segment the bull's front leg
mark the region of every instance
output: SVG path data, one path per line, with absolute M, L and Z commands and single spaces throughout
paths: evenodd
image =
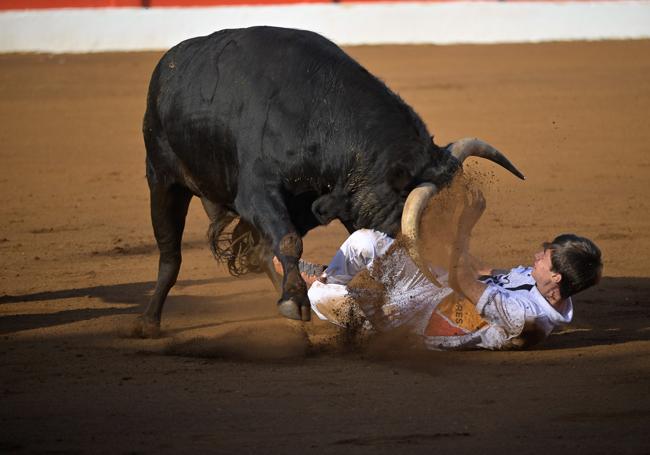
M 307 295 L 307 287 L 299 272 L 298 263 L 301 256 L 303 247 L 301 237 L 291 222 L 287 208 L 279 192 L 274 190 L 264 191 L 257 188 L 253 195 L 241 189 L 235 202 L 239 214 L 253 224 L 261 235 L 269 242 L 275 255 L 282 265 L 283 273 L 281 296 L 278 302 L 278 310 L 284 317 L 297 320 L 309 321 L 311 317 L 310 305 Z
M 281 238 L 278 246 L 275 250 L 283 268 L 282 296 L 278 304 L 279 313 L 288 318 L 306 321 L 310 321 L 311 309 L 307 294 L 307 286 L 300 273 L 298 266 L 299 260 L 302 254 L 302 238 L 294 231 L 286 234 Z

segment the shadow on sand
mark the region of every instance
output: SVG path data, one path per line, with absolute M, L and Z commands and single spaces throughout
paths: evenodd
M 99 298 L 103 301 L 109 303 L 117 303 L 130 304 L 142 302 L 153 290 L 155 285 L 155 281 L 148 281 L 146 282 L 139 282 L 97 286 L 54 291 L 46 291 L 37 293 L 20 295 L 6 295 L 0 296 L 0 305 L 12 303 L 42 301 L 84 297 L 95 298 Z M 176 284 L 177 287 L 200 285 L 230 281 L 232 278 L 210 278 L 212 279 L 192 280 L 179 280 Z
M 575 315 L 573 324 L 554 334 L 542 344 L 533 349 L 562 349 L 598 345 L 607 345 L 638 341 L 650 340 L 650 278 L 622 277 L 605 277 L 598 287 L 586 291 L 575 298 Z M 85 297 L 98 298 L 107 303 L 114 304 L 123 304 L 124 308 L 80 308 L 45 314 L 34 314 L 12 315 L 0 317 L 0 335 L 22 330 L 52 326 L 117 314 L 139 313 L 154 287 L 155 282 L 136 282 L 112 285 L 43 292 L 16 296 L 6 295 L 0 297 L 0 304 L 54 300 Z M 177 283 L 177 287 L 218 283 L 233 280 L 229 277 L 196 280 L 184 280 Z M 215 301 L 213 297 L 178 295 L 169 298 L 202 304 Z
M 574 300 L 574 320 L 572 324 L 554 334 L 536 349 L 558 349 L 600 345 L 618 344 L 633 341 L 645 341 L 650 340 L 650 278 L 624 277 L 605 277 L 597 287 L 588 290 L 576 296 Z
M 83 298 L 94 299 L 100 299 L 103 303 L 112 304 L 110 308 L 98 308 L 94 304 L 92 308 L 78 308 L 49 313 L 25 314 L 8 315 L 0 317 L 0 334 L 4 334 L 24 330 L 47 327 L 119 314 L 139 313 L 155 287 L 155 282 L 151 281 L 98 286 L 51 291 L 20 295 L 8 295 L 0 296 L 0 305 L 8 304 Z M 232 277 L 195 280 L 179 280 L 176 285 L 178 288 L 230 281 Z M 202 301 L 208 297 L 182 296 L 183 301 L 198 299 Z M 176 299 L 181 296 L 172 296 L 169 300 Z M 124 306 L 116 308 L 115 304 Z

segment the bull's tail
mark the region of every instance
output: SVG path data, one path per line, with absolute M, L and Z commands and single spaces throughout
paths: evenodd
M 230 219 L 221 220 L 210 224 L 207 235 L 210 247 L 214 258 L 219 262 L 225 264 L 228 268 L 230 274 L 234 276 L 240 276 L 250 272 L 258 273 L 262 272 L 260 261 L 260 242 L 259 236 L 255 230 L 246 222 L 238 218 L 234 220 Z

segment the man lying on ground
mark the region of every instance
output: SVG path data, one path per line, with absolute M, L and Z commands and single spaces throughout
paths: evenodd
M 308 295 L 314 312 L 322 319 L 344 327 L 361 318 L 364 327 L 381 332 L 389 332 L 398 329 L 406 330 L 421 340 L 427 349 L 506 349 L 528 347 L 545 339 L 555 327 L 570 322 L 574 313 L 571 296 L 597 283 L 602 275 L 601 251 L 591 240 L 571 234 L 559 235 L 536 254 L 533 267 L 518 266 L 509 270 L 497 270 L 484 267 L 469 252 L 470 233 L 485 209 L 485 200 L 480 192 L 473 192 L 464 202 L 456 238 L 451 249 L 449 273 L 440 268 L 431 270 L 443 287 L 438 287 L 425 277 L 407 254 L 406 250 L 385 234 L 367 229 L 358 230 L 349 236 L 322 274 L 312 265 L 301 262 L 301 269 L 309 287 Z

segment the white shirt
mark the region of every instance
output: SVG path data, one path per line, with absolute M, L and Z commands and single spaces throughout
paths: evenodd
M 533 268 L 520 266 L 512 269 L 508 273 L 481 280 L 488 285 L 476 305 L 479 315 L 489 323 L 484 327 L 471 334 L 451 337 L 425 337 L 425 345 L 431 349 L 452 349 L 476 347 L 490 349 L 501 349 L 515 347 L 527 341 L 525 339 L 531 333 L 540 338 L 546 338 L 556 326 L 569 323 L 573 316 L 573 306 L 570 298 L 565 300 L 558 312 L 540 293 L 531 274 Z

